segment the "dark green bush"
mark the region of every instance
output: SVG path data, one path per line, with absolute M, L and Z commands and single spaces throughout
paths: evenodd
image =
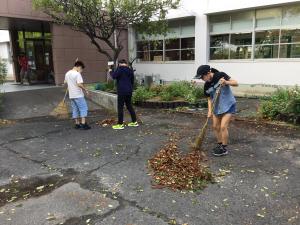
M 277 119 L 280 115 L 289 115 L 291 116 L 296 115 L 300 115 L 300 88 L 296 86 L 295 88 L 291 89 L 285 89 L 281 88 L 279 89 L 271 95 L 269 99 L 264 100 L 261 104 L 259 110 L 260 113 L 263 118 L 273 119 Z
M 104 84 L 102 83 L 98 83 L 94 85 L 94 89 L 96 90 L 100 90 L 100 91 L 104 90 Z
M 108 81 L 110 82 L 102 83 L 98 83 L 93 86 L 94 91 L 95 90 L 106 91 L 114 91 L 116 90 L 114 81 Z

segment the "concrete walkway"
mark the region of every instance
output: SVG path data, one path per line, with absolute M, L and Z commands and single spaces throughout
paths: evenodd
M 50 113 L 63 99 L 65 92 L 64 88 L 54 86 L 50 87 L 42 88 L 42 86 L 37 87 L 31 86 L 26 90 L 26 86 L 21 88 L 14 92 L 8 92 L 4 94 L 3 99 L 3 106 L 0 112 L 0 118 L 5 119 L 21 119 L 32 118 L 36 117 L 49 116 Z M 88 101 L 89 109 L 92 110 L 100 109 L 100 107 L 92 102 Z M 67 105 L 69 105 L 69 101 L 67 99 Z M 12 90 L 11 88 L 6 90 Z M 29 88 L 34 88 L 30 90 Z
M 21 91 L 37 90 L 51 88 L 57 88 L 57 86 L 53 85 L 46 84 L 28 85 L 26 84 L 22 85 L 18 83 L 12 82 L 8 82 L 1 85 L 0 86 L 0 93 L 18 92 Z

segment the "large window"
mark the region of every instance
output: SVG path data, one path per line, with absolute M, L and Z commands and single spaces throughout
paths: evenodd
M 181 60 L 195 60 L 195 38 L 193 37 L 189 37 L 191 38 L 182 38 L 181 41 Z
M 300 58 L 300 29 L 294 29 L 292 30 L 283 30 L 281 31 L 280 50 L 280 58 Z
M 137 42 L 137 58 L 138 58 L 143 61 L 150 61 L 150 57 L 149 44 L 147 41 L 139 41 L 141 42 Z
M 150 48 L 150 61 L 162 61 L 163 57 L 163 41 L 161 40 L 157 40 L 155 41 L 151 41 L 149 42 Z
M 209 18 L 210 24 L 210 60 L 217 60 L 240 59 L 248 60 L 253 59 L 295 58 L 300 58 L 300 4 L 266 9 L 261 9 L 223 15 L 212 16 Z
M 210 53 L 211 59 L 229 59 L 229 34 L 222 34 L 224 35 L 219 35 L 211 36 L 210 43 L 211 48 L 210 49 Z
M 184 20 L 175 22 L 171 22 L 169 26 L 169 32 L 165 37 L 161 37 L 137 35 L 137 57 L 138 61 L 191 61 L 195 59 L 195 28 L 194 19 L 190 20 Z
M 169 39 L 165 40 L 165 61 L 179 61 L 180 59 L 180 39 Z
M 270 30 L 266 31 L 260 31 L 255 33 L 255 58 L 259 59 L 262 58 L 276 58 L 278 57 L 279 43 L 279 30 Z

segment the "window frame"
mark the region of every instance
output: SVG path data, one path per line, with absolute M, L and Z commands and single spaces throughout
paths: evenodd
M 162 61 L 151 61 L 151 58 L 150 51 L 151 53 L 150 44 L 149 45 L 149 58 L 150 60 L 145 61 L 138 58 L 137 63 L 194 63 L 195 61 L 196 47 L 195 49 L 196 41 L 196 35 L 187 34 L 183 34 L 181 33 L 180 35 L 174 37 L 171 35 L 169 36 L 165 36 L 157 39 L 151 38 L 136 40 L 135 44 L 136 50 L 136 55 L 137 57 L 138 53 L 144 52 L 146 51 L 138 51 L 137 46 L 139 42 L 143 42 L 146 41 L 149 43 L 153 41 L 163 41 L 163 56 Z M 167 40 L 171 40 L 174 39 L 176 40 L 179 39 L 179 49 L 166 49 L 166 42 Z M 186 51 L 184 50 L 193 50 L 194 52 L 194 59 L 192 60 L 182 60 L 182 51 Z M 170 60 L 166 61 L 166 52 L 170 52 L 168 51 L 178 51 L 179 53 L 179 60 Z M 187 38 L 193 38 L 194 44 L 193 42 L 194 47 L 192 48 L 182 48 L 182 39 L 186 39 Z M 180 24 L 178 26 L 181 32 L 183 27 L 189 27 L 184 23 L 187 23 L 187 25 L 190 21 L 193 26 L 195 31 L 195 18 L 192 19 L 180 20 Z
M 257 27 L 257 20 L 256 15 L 258 10 L 262 10 L 261 8 L 249 10 L 243 12 L 249 12 L 254 11 L 252 21 L 252 29 L 242 29 L 238 31 L 232 29 L 232 16 L 235 13 L 228 13 L 223 15 L 229 15 L 230 19 L 230 30 L 223 32 L 211 32 L 211 20 L 212 16 L 208 17 L 209 29 L 208 35 L 209 43 L 208 49 L 209 49 L 208 61 L 215 62 L 227 62 L 240 61 L 245 62 L 250 61 L 248 62 L 259 61 L 300 61 L 300 57 L 296 58 L 281 58 L 281 49 L 283 45 L 295 45 L 300 44 L 300 40 L 299 42 L 281 43 L 282 35 L 282 30 L 293 30 L 297 29 L 300 30 L 300 21 L 299 24 L 285 25 L 283 23 L 284 16 L 283 11 L 286 7 L 291 7 L 295 6 L 300 7 L 300 3 L 296 4 L 292 4 L 280 6 L 265 8 L 268 9 L 274 9 L 278 8 L 281 12 L 280 21 L 280 26 L 261 27 Z M 257 46 L 263 46 L 256 43 L 256 32 L 263 31 L 267 31 L 270 30 L 279 30 L 279 38 L 278 43 L 269 45 L 278 45 L 278 53 L 276 58 L 255 58 L 255 50 Z M 252 50 L 251 57 L 248 59 L 231 59 L 231 35 L 236 33 L 252 33 L 252 42 L 251 46 Z M 212 47 L 210 41 L 212 36 L 219 35 L 225 35 L 229 33 L 229 44 L 230 46 L 229 51 L 229 55 L 228 59 L 211 59 L 210 50 L 216 47 Z

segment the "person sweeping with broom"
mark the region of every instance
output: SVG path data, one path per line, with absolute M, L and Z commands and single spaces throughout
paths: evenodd
M 213 128 L 215 135 L 217 139 L 217 146 L 213 150 L 213 156 L 223 156 L 228 154 L 228 137 L 229 139 L 228 127 L 233 114 L 235 114 L 236 110 L 236 100 L 231 90 L 230 86 L 238 86 L 238 81 L 234 80 L 224 72 L 220 72 L 216 69 L 212 68 L 208 65 L 201 65 L 197 71 L 196 79 L 201 79 L 205 81 L 204 88 L 204 93 L 208 98 L 208 118 L 213 118 Z
M 88 95 L 88 90 L 84 87 L 81 73 L 85 67 L 83 63 L 83 62 L 76 60 L 74 67 L 66 73 L 65 78 L 65 83 L 67 83 L 70 101 L 71 101 L 72 113 L 72 117 L 75 121 L 75 129 L 87 130 L 91 128 L 86 122 L 86 118 L 88 114 L 88 107 L 86 101 L 84 97 L 84 90 Z

